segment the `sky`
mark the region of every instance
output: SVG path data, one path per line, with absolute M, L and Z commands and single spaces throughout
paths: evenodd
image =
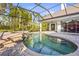
M 57 11 L 60 11 L 61 9 L 61 4 L 59 3 L 41 3 L 41 4 L 44 8 L 49 9 L 50 12 L 53 13 Z M 37 6 L 33 3 L 19 3 L 19 6 L 26 9 L 30 10 L 34 7 Z M 39 13 L 43 16 L 50 13 L 47 13 L 49 12 L 44 9 L 38 6 L 39 7 L 33 8 L 35 9 L 31 10 Z M 14 6 L 17 6 L 17 4 L 14 4 Z M 67 3 L 66 2 L 66 4 L 67 4 Z M 73 4 L 74 4 L 74 3 L 73 2 Z M 68 8 L 68 5 L 67 6 Z M 51 9 L 50 10 L 50 8 L 51 8 Z
M 52 12 L 60 10 L 60 6 L 59 3 L 42 3 L 41 5 L 47 9 L 49 9 L 49 11 Z M 19 6 L 23 8 L 31 10 L 32 8 L 36 6 L 34 3 L 20 3 Z M 42 16 L 46 14 L 49 14 L 46 10 L 38 6 L 38 7 L 35 8 L 31 11 L 34 11 L 40 13 Z M 17 6 L 17 4 L 13 4 L 16 6 Z M 59 6 L 55 7 L 54 6 L 58 5 Z M 55 8 L 50 9 L 52 7 L 53 7 Z

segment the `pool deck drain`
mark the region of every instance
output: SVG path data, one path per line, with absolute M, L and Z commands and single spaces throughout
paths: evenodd
M 7 43 L 11 43 L 6 45 L 5 44 L 4 48 L 0 48 L 0 55 L 3 56 L 42 56 L 42 54 L 37 53 L 31 50 L 26 47 L 25 46 L 23 43 L 24 42 L 17 42 L 19 43 L 13 42 L 12 43 L 11 41 Z M 49 32 L 43 32 L 46 34 L 51 36 L 55 36 L 59 37 L 64 38 L 67 40 L 69 40 L 78 46 L 77 50 L 74 52 L 66 55 L 69 56 L 79 56 L 79 36 L 77 35 L 72 35 L 65 33 L 67 34 L 63 33 Z M 9 34 L 10 34 L 10 38 L 11 36 L 15 35 L 15 36 L 19 34 L 19 35 L 23 33 L 13 33 L 15 34 L 9 33 L 8 34 L 6 37 L 4 35 L 5 39 L 7 37 L 9 37 Z M 19 39 L 15 39 L 15 41 L 18 40 L 22 39 L 21 38 L 21 36 Z M 4 40 L 0 40 L 0 44 L 2 42 L 4 42 Z M 65 56 L 65 55 L 64 54 L 64 56 Z

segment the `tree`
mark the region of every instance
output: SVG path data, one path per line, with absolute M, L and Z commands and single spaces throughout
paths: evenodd
M 12 26 L 14 30 L 19 29 L 17 28 L 24 30 L 22 29 L 26 29 L 24 28 L 29 24 L 27 23 L 31 22 L 32 18 L 31 12 L 30 14 L 27 10 L 25 10 L 19 7 L 11 7 L 12 9 L 10 11 L 9 16 L 12 17 Z
M 6 11 L 7 4 L 5 3 L 0 3 L 0 14 L 2 14 L 6 12 L 5 9 Z
M 44 31 L 48 30 L 48 23 L 46 22 L 42 22 L 42 30 Z

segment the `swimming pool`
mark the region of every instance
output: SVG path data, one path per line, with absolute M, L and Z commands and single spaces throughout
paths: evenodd
M 32 36 L 31 34 L 27 40 L 27 37 L 24 41 L 24 43 L 26 46 L 27 47 L 33 51 L 34 51 L 41 54 L 48 55 L 55 55 L 55 56 L 59 55 L 63 55 L 68 54 L 74 52 L 77 48 L 77 46 L 71 42 L 64 39 L 59 38 L 55 37 L 47 36 L 49 35 L 42 34 L 42 39 L 40 42 L 40 35 L 38 34 L 32 34 Z

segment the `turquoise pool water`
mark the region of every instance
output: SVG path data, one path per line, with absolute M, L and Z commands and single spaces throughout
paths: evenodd
M 40 42 L 40 35 L 38 34 L 32 34 L 32 36 L 31 34 L 27 40 L 27 38 L 24 40 L 24 44 L 30 49 L 38 53 L 40 53 L 46 55 L 57 55 L 55 56 L 59 55 L 63 55 L 68 54 L 74 52 L 77 48 L 77 46 L 71 42 L 64 39 L 56 38 L 58 37 L 53 37 L 43 34 L 42 35 L 42 39 Z

